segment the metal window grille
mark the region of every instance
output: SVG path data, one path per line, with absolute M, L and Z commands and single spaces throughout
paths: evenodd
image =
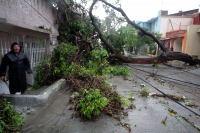
M 22 52 L 24 52 L 27 56 L 28 57 L 30 62 L 31 67 L 32 71 L 36 65 L 37 66 L 42 60 L 42 59 L 46 57 L 46 38 L 35 37 L 31 36 L 18 34 L 2 32 L 0 30 L 0 62 L 1 62 L 4 55 L 10 51 L 10 45 L 14 42 L 18 42 L 22 47 Z M 31 84 L 32 85 L 34 81 L 34 79 L 33 77 L 30 79 L 27 78 L 27 83 Z

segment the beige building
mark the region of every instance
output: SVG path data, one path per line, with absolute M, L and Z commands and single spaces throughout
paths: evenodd
M 194 25 L 192 24 L 187 26 L 187 29 L 183 30 L 176 30 L 168 32 L 166 32 L 166 37 L 161 39 L 166 41 L 166 47 L 174 51 L 179 52 L 185 53 L 190 55 L 195 59 L 200 59 L 200 25 Z
M 162 38 L 161 40 L 166 47 L 174 51 L 179 52 L 185 53 L 190 55 L 194 58 L 196 59 L 196 58 L 200 59 L 200 23 L 195 21 L 194 19 L 194 15 L 200 13 L 193 13 L 197 11 L 197 10 L 198 9 L 184 12 L 180 12 L 176 14 L 166 15 L 167 16 L 162 16 L 160 21 L 160 33 L 162 34 Z M 200 16 L 198 19 L 199 20 Z
M 168 11 L 160 11 L 158 12 L 158 16 L 149 20 L 145 22 L 138 22 L 138 25 L 142 27 L 148 28 L 150 32 L 158 33 L 163 35 L 162 36 L 161 41 L 165 47 L 174 51 L 179 52 L 186 53 L 190 55 L 194 58 L 196 58 L 200 59 L 200 13 L 198 13 L 199 9 L 193 9 L 195 10 L 183 11 L 179 11 L 178 13 L 172 14 L 168 14 Z M 156 54 L 158 55 L 162 53 L 162 52 L 158 46 L 157 44 Z M 147 52 L 150 53 L 150 47 L 148 47 Z
M 187 30 L 187 34 L 186 43 L 185 49 L 183 49 L 183 52 L 188 54 L 192 56 L 194 57 L 192 58 L 196 58 L 200 59 L 200 24 L 198 25 L 192 25 L 188 26 Z

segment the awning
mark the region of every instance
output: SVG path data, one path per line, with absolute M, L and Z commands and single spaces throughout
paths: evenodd
M 184 37 L 184 36 L 186 32 L 186 30 L 175 30 L 177 31 L 166 32 L 166 37 L 169 38 L 173 38 Z

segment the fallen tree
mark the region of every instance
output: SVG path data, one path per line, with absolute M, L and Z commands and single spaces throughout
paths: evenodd
M 94 0 L 91 6 L 90 5 L 89 15 L 92 22 L 92 24 L 95 28 L 95 29 L 98 33 L 99 37 L 104 44 L 109 48 L 110 52 L 111 52 L 110 57 L 115 58 L 119 60 L 124 63 L 143 64 L 147 64 L 164 63 L 162 62 L 177 60 L 182 61 L 188 63 L 193 66 L 199 64 L 200 64 L 200 60 L 195 59 L 194 61 L 190 55 L 179 52 L 177 52 L 171 51 L 163 46 L 161 42 L 152 34 L 146 31 L 131 21 L 126 14 L 121 8 L 116 7 L 113 5 L 104 0 Z M 156 42 L 163 52 L 161 55 L 155 58 L 131 58 L 120 55 L 116 53 L 114 49 L 106 40 L 101 32 L 101 31 L 96 23 L 95 19 L 92 13 L 93 9 L 95 5 L 98 1 L 100 1 L 116 10 L 121 13 L 122 16 L 126 19 L 127 23 L 131 25 L 137 29 L 141 31 L 142 34 L 149 36 Z
M 59 27 L 61 23 L 64 24 L 69 23 L 67 22 L 71 21 L 69 16 L 76 16 L 82 19 L 82 21 L 85 21 L 87 28 L 88 31 L 90 31 L 85 40 L 90 47 L 91 48 L 92 48 L 91 43 L 94 45 L 93 39 L 95 38 L 97 43 L 98 38 L 101 40 L 108 51 L 110 59 L 111 58 L 113 58 L 118 60 L 123 63 L 144 64 L 148 64 L 163 63 L 163 62 L 176 60 L 185 62 L 192 66 L 200 64 L 200 60 L 198 59 L 194 59 L 189 55 L 184 53 L 172 51 L 167 48 L 152 34 L 137 25 L 132 21 L 129 18 L 126 14 L 122 9 L 111 4 L 104 0 L 93 0 L 89 10 L 85 9 L 85 5 L 83 5 L 79 4 L 72 0 L 71 1 L 67 3 L 63 0 L 59 1 L 56 1 L 59 8 L 59 15 L 57 16 L 61 16 L 63 17 L 59 17 Z M 154 58 L 132 58 L 121 55 L 116 52 L 115 48 L 109 44 L 105 37 L 104 37 L 100 28 L 101 23 L 100 22 L 97 18 L 93 16 L 92 12 L 94 8 L 94 6 L 99 2 L 101 2 L 106 5 L 112 8 L 116 11 L 120 13 L 125 18 L 126 22 L 134 28 L 140 31 L 140 34 L 145 35 L 150 37 L 156 42 L 163 52 L 158 56 Z M 81 31 L 77 31 L 75 27 L 72 34 L 73 34 L 73 38 L 75 38 L 75 40 L 80 39 L 84 40 L 83 38 L 83 34 Z M 59 35 L 59 40 L 62 40 L 61 42 L 64 42 L 63 41 L 60 36 Z M 93 28 L 92 26 L 91 28 L 90 20 L 92 23 Z M 88 15 L 89 13 L 89 19 L 88 17 L 87 13 Z M 79 34 L 77 36 L 77 33 L 81 33 Z M 93 46 L 93 48 L 95 47 L 97 46 Z M 55 3 L 55 0 L 51 0 L 54 1 Z
M 65 78 L 68 83 L 73 95 L 70 101 L 74 104 L 69 109 L 73 111 L 72 117 L 76 117 L 80 116 L 87 119 L 95 119 L 100 113 L 102 111 L 112 116 L 120 121 L 122 115 L 127 116 L 129 109 L 132 109 L 136 106 L 128 100 L 133 97 L 125 98 L 116 91 L 116 87 L 106 82 L 105 74 L 122 75 L 130 75 L 129 71 L 123 67 L 121 68 L 115 68 L 109 64 L 109 59 L 113 58 L 125 63 L 155 64 L 173 60 L 180 60 L 194 65 L 198 63 L 188 55 L 181 53 L 169 51 L 162 45 L 158 39 L 133 23 L 132 23 L 123 11 L 102 0 L 106 4 L 120 11 L 126 19 L 129 24 L 138 29 L 141 30 L 142 34 L 147 35 L 153 38 L 155 42 L 157 42 L 164 52 L 162 55 L 156 58 L 143 58 L 145 59 L 130 58 L 120 55 L 116 51 L 107 41 L 100 30 L 100 22 L 92 14 L 93 7 L 98 1 L 93 1 L 89 11 L 85 10 L 83 6 L 77 4 L 72 1 L 71 5 L 63 4 L 62 0 L 57 5 L 62 6 L 58 8 L 61 19 L 58 20 L 59 28 L 59 43 L 51 56 L 39 64 L 36 68 L 37 75 L 36 77 L 35 88 L 45 85 L 51 84 L 60 78 Z M 107 48 L 102 49 L 99 37 L 106 47 Z M 121 125 L 130 131 L 130 127 L 122 123 Z M 89 16 L 84 14 L 89 13 Z M 127 81 L 127 78 L 123 79 Z

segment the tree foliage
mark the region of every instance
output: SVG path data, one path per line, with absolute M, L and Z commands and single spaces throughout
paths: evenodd
M 17 113 L 13 105 L 11 105 L 8 101 L 7 103 L 6 99 L 3 99 L 1 95 L 0 100 L 0 133 L 4 133 L 17 132 L 21 130 L 21 127 L 24 122 L 24 121 L 21 115 Z

